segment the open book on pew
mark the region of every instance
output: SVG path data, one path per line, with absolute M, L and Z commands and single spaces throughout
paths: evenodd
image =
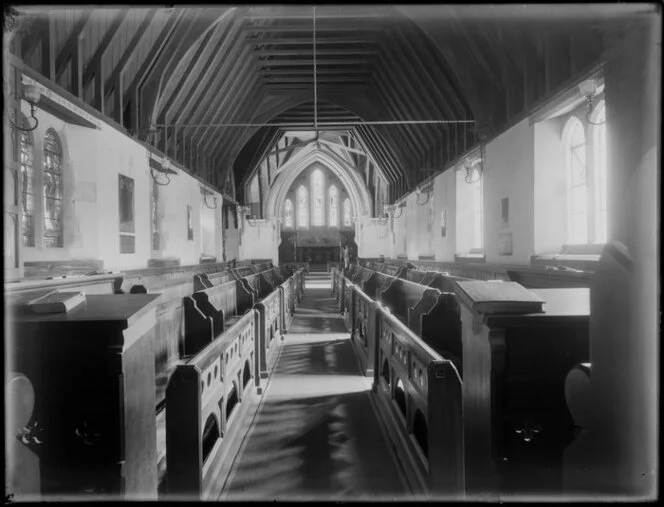
M 32 300 L 26 304 L 34 313 L 62 313 L 67 312 L 86 301 L 85 293 L 78 291 L 59 291 L 57 290 Z
M 475 311 L 490 314 L 525 313 L 542 313 L 544 301 L 541 297 L 516 282 L 496 280 L 487 281 L 477 280 L 456 281 L 458 289 L 456 293 L 460 300 Z

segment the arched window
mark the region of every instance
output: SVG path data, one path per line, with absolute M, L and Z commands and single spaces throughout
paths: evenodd
M 606 145 L 606 125 L 602 124 L 606 121 L 605 101 L 600 101 L 596 108 L 591 122 L 601 124 L 593 126 L 594 140 L 594 195 L 595 201 L 594 226 L 594 243 L 605 243 L 607 240 L 607 226 L 608 222 L 607 211 L 607 168 Z
M 329 189 L 329 215 L 328 222 L 330 227 L 338 227 L 338 198 L 337 189 L 335 185 L 331 185 Z
M 34 196 L 33 147 L 33 141 L 32 134 L 28 132 L 20 132 L 20 166 L 21 178 L 22 214 L 21 227 L 23 239 L 23 245 L 27 247 L 31 247 L 35 246 L 34 222 Z
M 567 207 L 568 211 L 567 218 L 567 239 L 569 244 L 581 244 L 587 242 L 588 234 L 588 211 L 586 151 L 586 139 L 583 124 L 575 117 L 571 117 L 566 127 L 567 185 Z
M 473 204 L 472 208 L 473 216 L 473 231 L 472 250 L 481 250 L 483 247 L 482 241 L 483 233 L 482 226 L 483 228 L 483 209 L 482 205 L 483 201 L 482 191 L 483 183 L 483 178 L 480 176 L 472 185 L 472 200 Z
M 344 201 L 343 206 L 343 221 L 344 227 L 350 227 L 351 225 L 351 205 L 350 201 L 347 197 Z
M 313 214 L 312 221 L 312 226 L 323 226 L 324 224 L 323 190 L 323 173 L 318 169 L 313 171 L 311 178 Z
M 289 228 L 293 228 L 293 205 L 291 199 L 286 199 L 284 207 L 284 221 L 285 227 Z
M 44 246 L 49 247 L 63 247 L 63 221 L 62 204 L 63 200 L 62 163 L 62 151 L 60 141 L 54 130 L 50 129 L 46 132 L 44 143 L 43 184 L 44 214 Z
M 297 195 L 297 224 L 298 228 L 308 228 L 308 200 L 307 189 L 302 185 L 298 188 Z

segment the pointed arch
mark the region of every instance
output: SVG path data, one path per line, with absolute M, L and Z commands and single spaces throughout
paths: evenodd
M 319 151 L 313 146 L 302 150 L 285 163 L 268 196 L 265 206 L 265 215 L 267 219 L 279 216 L 282 209 L 289 190 L 298 176 L 315 162 L 319 162 L 337 176 L 349 194 L 352 207 L 356 215 L 369 216 L 373 207 L 372 198 L 361 176 L 340 158 L 330 153 Z

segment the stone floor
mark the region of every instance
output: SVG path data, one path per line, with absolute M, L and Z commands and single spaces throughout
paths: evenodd
M 229 475 L 220 500 L 398 500 L 407 499 L 408 494 L 403 477 L 372 403 L 369 378 L 361 376 L 358 363 L 341 317 L 336 310 L 328 273 L 308 273 L 303 301 L 297 310 L 255 420 Z

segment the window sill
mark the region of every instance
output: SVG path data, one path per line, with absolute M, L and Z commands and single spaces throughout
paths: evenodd
M 580 254 L 545 254 L 541 255 L 536 255 L 531 257 L 531 266 L 536 267 L 543 267 L 549 269 L 583 271 L 595 271 L 600 259 L 600 255 Z
M 465 254 L 455 254 L 455 262 L 481 263 L 486 263 L 486 258 L 484 254 L 474 253 L 467 253 Z

